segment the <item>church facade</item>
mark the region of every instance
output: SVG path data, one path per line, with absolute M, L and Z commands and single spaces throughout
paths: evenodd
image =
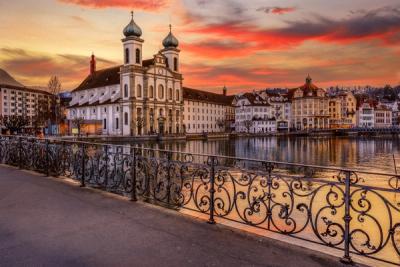
M 142 60 L 143 45 L 144 41 L 141 37 L 142 33 L 140 28 L 135 22 L 132 15 L 132 19 L 123 31 L 124 36 L 122 40 L 123 52 L 123 64 L 108 69 L 96 70 L 96 62 L 93 54 L 90 65 L 90 73 L 78 87 L 72 91 L 72 99 L 69 106 L 67 116 L 70 122 L 70 129 L 80 129 L 89 134 L 131 136 L 157 134 L 176 134 L 183 133 L 183 107 L 182 76 L 180 68 L 178 41 L 173 34 L 170 26 L 170 31 L 162 43 L 164 48 L 156 53 L 151 59 Z

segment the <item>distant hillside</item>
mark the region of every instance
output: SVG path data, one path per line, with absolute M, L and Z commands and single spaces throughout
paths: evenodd
M 4 70 L 0 68 L 0 84 L 4 84 L 16 86 L 25 86 L 23 85 L 17 81 L 9 74 Z

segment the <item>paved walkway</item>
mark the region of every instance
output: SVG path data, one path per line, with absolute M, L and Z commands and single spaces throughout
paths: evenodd
M 0 165 L 0 266 L 175 266 L 308 266 L 341 266 L 338 259 L 316 252 L 282 243 L 278 241 L 237 232 L 219 225 L 211 225 L 167 209 L 152 206 L 139 202 L 135 203 L 90 189 L 81 188 L 69 182 L 54 178 L 47 178 L 40 175 Z

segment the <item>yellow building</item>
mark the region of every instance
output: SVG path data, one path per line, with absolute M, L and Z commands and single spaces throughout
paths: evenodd
M 310 76 L 307 76 L 306 83 L 302 86 L 289 90 L 289 92 L 292 98 L 292 127 L 298 130 L 319 129 L 329 129 L 329 99 L 326 94 L 325 90 L 314 85 Z

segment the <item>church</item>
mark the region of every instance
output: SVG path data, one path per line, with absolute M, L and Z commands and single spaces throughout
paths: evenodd
M 135 23 L 132 12 L 131 22 L 123 30 L 124 37 L 122 41 L 123 51 L 123 64 L 118 66 L 100 70 L 96 70 L 96 60 L 93 54 L 90 63 L 90 73 L 78 87 L 72 91 L 72 97 L 67 115 L 70 125 L 71 133 L 76 133 L 77 129 L 84 129 L 85 133 L 89 134 L 129 136 L 138 135 L 163 134 L 178 134 L 183 132 L 183 108 L 182 75 L 180 71 L 179 50 L 179 42 L 172 32 L 171 27 L 169 32 L 162 42 L 163 48 L 155 54 L 153 58 L 142 60 L 143 48 L 142 29 Z

